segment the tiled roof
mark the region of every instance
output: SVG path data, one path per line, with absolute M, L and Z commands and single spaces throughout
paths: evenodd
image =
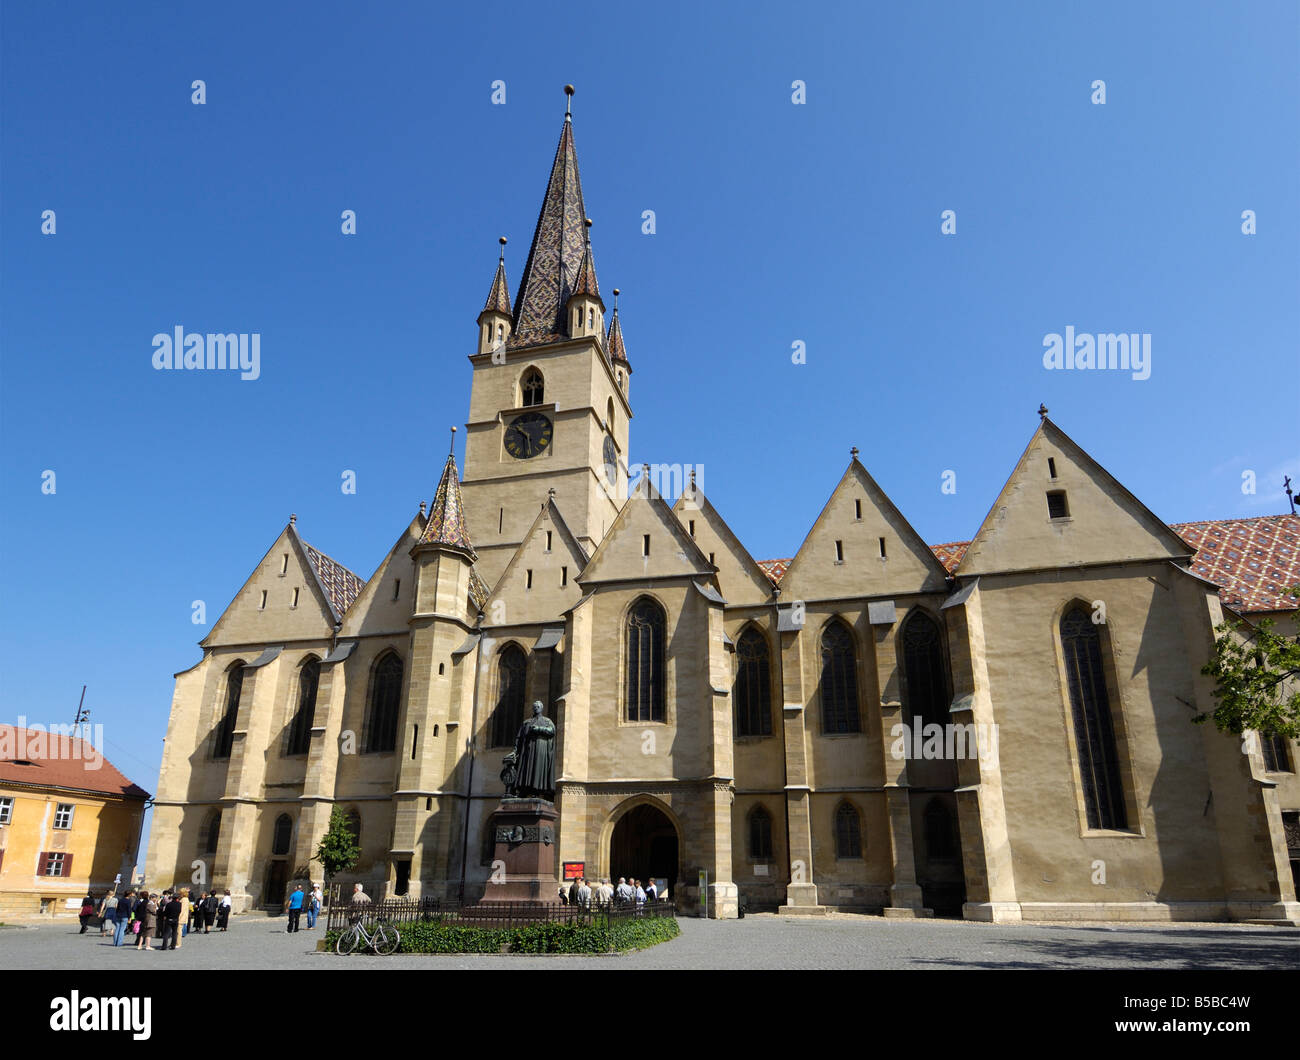
M 364 587 L 366 581 L 333 559 L 303 541 L 302 543 L 309 560 L 337 618 L 341 618 Z
M 1287 594 L 1289 589 L 1300 584 L 1300 516 L 1288 515 L 1169 524 L 1169 528 L 1197 550 L 1190 567 L 1194 573 L 1219 586 L 1222 602 L 1237 611 L 1252 612 L 1295 609 L 1298 601 Z M 971 541 L 963 541 L 929 546 L 948 572 L 955 570 Z M 757 561 L 775 584 L 779 584 L 789 564 L 789 559 Z
M 476 607 L 481 611 L 490 595 L 490 588 L 475 568 L 471 568 L 469 584 L 470 595 Z
M 416 547 L 438 545 L 455 548 L 464 551 L 473 559 L 477 558 L 471 543 L 466 524 L 458 471 L 454 453 L 449 453 L 426 524 Z
M 566 115 L 547 188 L 515 305 L 513 334 L 509 346 L 530 345 L 567 336 L 565 326 L 567 303 L 584 254 L 585 244 L 585 213 L 571 122 Z
M 149 799 L 149 793 L 132 782 L 115 768 L 90 742 L 81 738 L 47 733 L 10 725 L 0 725 L 0 784 L 15 783 L 92 792 L 137 799 Z M 30 764 L 19 765 L 20 760 Z
M 484 307 L 484 312 L 492 311 L 502 313 L 509 316 L 511 311 L 505 267 L 503 259 L 499 261 L 490 292 Z
M 623 335 L 617 305 L 612 314 L 606 346 L 610 360 L 624 364 L 628 364 Z
M 599 298 L 600 294 L 588 232 L 588 237 L 573 289 L 572 294 L 586 294 Z
M 1193 572 L 1219 586 L 1222 603 L 1238 611 L 1249 612 L 1287 610 L 1297 607 L 1297 600 L 1286 593 L 1300 583 L 1300 516 L 1288 515 L 1171 524 L 1171 529 L 1198 550 L 1190 566 Z

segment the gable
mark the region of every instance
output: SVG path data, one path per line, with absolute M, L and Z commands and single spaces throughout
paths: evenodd
M 874 596 L 943 589 L 948 581 L 943 566 L 855 456 L 781 579 L 783 600 Z
M 957 567 L 959 577 L 1005 571 L 1068 567 L 1148 559 L 1167 559 L 1191 556 L 1192 549 L 1048 418 L 1044 418 Z M 1049 509 L 1048 492 L 1063 494 L 1065 517 L 1054 517 Z
M 372 633 L 402 631 L 406 629 L 412 613 L 417 581 L 416 564 L 409 554 L 425 528 L 427 517 L 418 514 L 403 532 L 353 602 L 345 617 L 340 635 L 346 637 Z
M 670 509 L 646 479 L 642 479 L 623 506 L 611 527 L 579 578 L 583 585 L 607 581 L 693 576 L 711 578 L 715 570 Z
M 672 510 L 678 521 L 703 554 L 718 570 L 717 577 L 722 596 L 732 605 L 768 603 L 772 598 L 772 581 L 755 561 L 701 491 L 687 489 L 682 492 Z
M 517 625 L 555 622 L 582 596 L 577 578 L 587 563 L 587 555 L 564 521 L 553 499 L 549 499 L 541 507 L 537 516 L 493 588 L 483 608 L 488 625 Z
M 309 558 L 306 547 L 291 522 L 267 552 L 200 644 L 205 648 L 228 644 L 265 643 L 333 636 L 336 618 L 317 571 Z M 350 571 L 336 564 L 339 570 L 351 575 Z

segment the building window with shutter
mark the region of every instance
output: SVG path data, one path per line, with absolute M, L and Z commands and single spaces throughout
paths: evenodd
M 41 854 L 40 864 L 38 874 L 45 877 L 65 877 L 70 875 L 71 855 L 60 852 L 47 852 Z
M 14 800 L 12 797 L 0 797 L 0 825 L 8 825 L 12 820 Z
M 73 804 L 57 803 L 54 819 L 54 828 L 61 830 L 71 830 L 74 810 Z

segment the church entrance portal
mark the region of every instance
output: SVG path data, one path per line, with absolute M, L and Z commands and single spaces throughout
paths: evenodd
M 651 879 L 666 879 L 672 892 L 676 892 L 679 864 L 679 845 L 677 832 L 671 820 L 661 811 L 650 805 L 639 805 L 627 812 L 615 825 L 610 844 L 609 872 L 612 884 L 616 885 L 619 877 L 636 878 L 645 881 Z

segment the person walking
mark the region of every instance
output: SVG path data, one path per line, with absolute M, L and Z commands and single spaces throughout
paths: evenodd
M 307 926 L 309 930 L 314 928 L 320 912 L 322 904 L 322 893 L 319 884 L 314 885 L 308 900 L 307 913 Z
M 139 923 L 139 929 L 135 949 L 147 951 L 151 949 L 150 941 L 155 931 L 158 908 L 158 902 L 147 892 L 142 892 L 141 902 L 136 911 L 136 918 Z
M 116 921 L 113 944 L 116 948 L 122 946 L 125 935 L 131 920 L 134 908 L 134 892 L 130 888 L 118 902 L 116 910 Z
M 79 916 L 81 926 L 79 934 L 84 934 L 89 926 L 96 912 L 94 899 L 90 893 L 87 893 L 81 905 Z
M 182 904 L 178 896 L 171 892 L 164 892 L 165 903 L 160 908 L 162 950 L 176 949 L 179 931 L 179 921 Z
M 288 907 L 288 933 L 300 931 L 300 919 L 305 897 L 301 885 L 297 885 L 289 900 Z
M 218 919 L 217 925 L 222 932 L 227 930 L 232 907 L 231 891 L 226 890 L 219 903 Z
M 217 911 L 219 902 L 215 892 L 207 894 L 203 902 L 203 933 L 208 934 L 215 921 Z
M 100 936 L 104 937 L 106 929 L 112 929 L 116 935 L 116 908 L 119 900 L 114 892 L 110 891 L 103 901 L 101 912 Z

